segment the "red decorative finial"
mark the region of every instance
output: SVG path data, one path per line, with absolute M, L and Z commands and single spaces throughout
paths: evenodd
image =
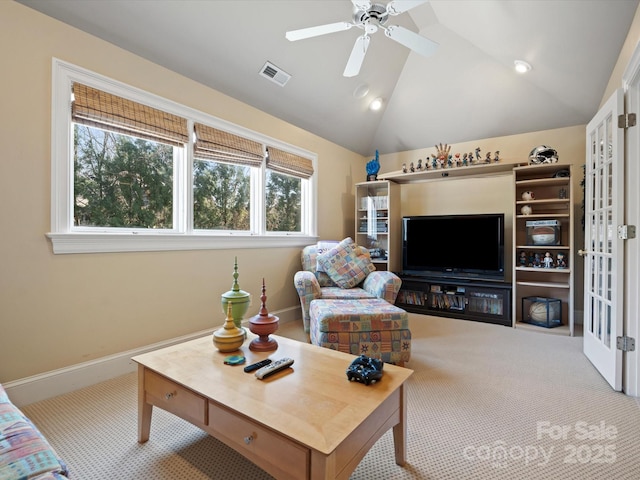
M 262 292 L 260 299 L 261 299 L 261 307 L 259 313 L 261 317 L 267 316 L 269 315 L 266 306 L 266 300 L 267 298 L 264 277 L 262 280 L 262 288 L 261 292 Z
M 254 351 L 269 351 L 276 350 L 278 346 L 277 342 L 268 336 L 277 330 L 278 326 L 279 318 L 268 313 L 266 306 L 266 290 L 264 278 L 263 279 L 261 301 L 261 307 L 258 315 L 252 317 L 249 321 L 249 328 L 251 332 L 259 336 L 259 337 L 251 341 L 249 348 Z

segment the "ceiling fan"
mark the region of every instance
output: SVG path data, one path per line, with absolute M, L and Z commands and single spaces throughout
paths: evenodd
M 365 0 L 351 0 L 354 6 L 353 18 L 351 22 L 340 22 L 290 31 L 286 32 L 286 38 L 291 41 L 295 41 L 350 29 L 352 26 L 364 30 L 364 34 L 357 38 L 343 74 L 346 78 L 358 75 L 370 42 L 370 35 L 376 32 L 378 28 L 382 29 L 387 37 L 424 56 L 431 56 L 438 47 L 437 43 L 401 26 L 393 25 L 386 25 L 390 16 L 395 16 L 403 13 L 417 6 L 427 2 L 427 0 L 392 0 L 386 5 Z

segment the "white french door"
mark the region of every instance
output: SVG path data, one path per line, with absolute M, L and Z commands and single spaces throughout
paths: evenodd
M 617 336 L 622 335 L 624 260 L 623 242 L 618 236 L 617 227 L 624 222 L 624 130 L 617 125 L 618 115 L 624 112 L 624 95 L 622 89 L 618 89 L 587 126 L 586 138 L 585 201 L 585 249 L 580 252 L 584 258 L 584 336 L 583 351 L 596 368 L 614 389 L 620 391 L 622 387 L 622 351 L 617 348 Z

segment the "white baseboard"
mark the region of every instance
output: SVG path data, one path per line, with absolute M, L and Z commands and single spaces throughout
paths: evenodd
M 107 356 L 86 362 L 5 383 L 3 386 L 13 403 L 19 407 L 69 392 L 136 371 L 138 365 L 130 358 L 144 353 L 212 334 L 214 329 L 212 328 L 127 351 Z M 293 307 L 276 312 L 269 312 L 279 317 L 279 323 L 286 323 L 301 319 L 300 307 Z M 244 320 L 243 324 L 249 322 Z

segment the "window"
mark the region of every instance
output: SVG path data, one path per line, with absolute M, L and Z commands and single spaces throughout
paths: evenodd
M 315 155 L 306 151 L 144 92 L 54 59 L 52 122 L 52 227 L 49 235 L 56 253 L 74 253 L 285 246 L 300 246 L 315 242 Z
M 266 160 L 267 168 L 266 197 L 266 221 L 267 231 L 294 231 L 301 232 L 303 223 L 303 202 L 302 198 L 303 182 L 313 174 L 313 166 L 311 161 L 274 147 L 268 147 Z
M 252 223 L 251 192 L 258 189 L 255 177 L 259 175 L 264 159 L 264 148 L 262 144 L 197 122 L 195 126 L 194 166 L 193 170 L 194 180 L 194 229 L 245 231 L 253 231 L 254 227 Z
M 250 223 L 251 203 L 250 199 L 251 171 L 250 167 L 229 164 L 206 160 L 195 159 L 193 172 L 194 178 L 194 230 L 217 230 L 250 231 Z
M 78 124 L 74 124 L 74 225 L 78 227 L 139 228 L 171 229 L 173 225 L 173 172 L 174 156 L 173 147 L 167 145 Z

